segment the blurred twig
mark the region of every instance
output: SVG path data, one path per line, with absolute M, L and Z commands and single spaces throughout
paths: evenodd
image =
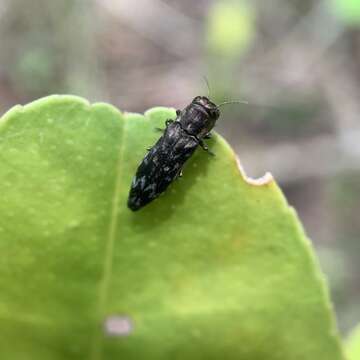
M 184 14 L 163 2 L 158 0 L 136 0 L 138 1 L 126 0 L 117 1 L 109 0 L 96 0 L 98 5 L 105 8 L 111 16 L 116 16 L 120 21 L 124 22 L 143 36 L 147 38 L 168 52 L 182 58 L 187 58 L 197 50 L 200 44 L 195 41 L 200 38 L 201 25 Z
M 90 100 L 104 101 L 108 99 L 108 95 L 104 83 L 104 78 L 103 67 L 101 63 L 101 58 L 98 54 L 97 32 L 100 27 L 100 16 L 96 17 L 98 21 L 94 24 L 93 20 L 98 9 L 96 3 L 92 0 L 77 0 L 73 5 L 60 34 L 62 39 L 66 39 L 67 43 L 66 62 L 67 60 L 66 83 L 67 87 L 74 93 L 86 97 Z M 74 34 L 74 25 L 76 25 L 76 37 Z
M 282 93 L 293 87 L 299 88 L 305 84 L 312 84 L 317 81 L 316 77 L 326 61 L 326 56 L 330 50 L 346 31 L 343 25 L 337 21 L 330 12 L 330 8 L 329 1 L 325 1 L 315 2 L 312 8 L 306 15 L 301 17 L 298 21 L 287 34 L 278 40 L 277 45 L 265 52 L 255 58 L 251 57 L 241 72 L 242 81 L 252 84 L 252 88 L 248 87 L 248 94 L 250 101 L 253 98 L 267 98 L 268 103 L 277 98 Z M 264 87 L 260 85 L 264 83 L 264 78 L 269 80 L 269 87 Z M 259 77 L 259 81 L 255 80 Z

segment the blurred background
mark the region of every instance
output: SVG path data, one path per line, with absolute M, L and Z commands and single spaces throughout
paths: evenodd
M 313 241 L 330 285 L 341 331 L 346 332 L 360 320 L 360 35 L 360 0 L 251 0 L 181 0 L 65 0 L 59 1 L 37 0 L 0 0 L 0 114 L 18 103 L 24 104 L 46 95 L 57 93 L 68 93 L 83 96 L 92 101 L 107 101 L 123 110 L 142 112 L 148 108 L 159 105 L 183 108 L 198 94 L 207 95 L 208 91 L 204 76 L 209 80 L 211 98 L 217 102 L 233 99 L 248 101 L 248 105 L 235 104 L 224 107 L 217 129 L 234 147 L 248 176 L 258 177 L 269 171 L 274 175 L 292 205 L 296 208 L 309 236 Z

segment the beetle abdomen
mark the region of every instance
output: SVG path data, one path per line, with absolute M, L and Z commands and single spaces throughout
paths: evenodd
M 196 138 L 186 133 L 181 127 L 179 122 L 176 121 L 168 125 L 163 135 L 147 154 L 139 166 L 132 182 L 128 202 L 128 206 L 131 210 L 136 211 L 153 200 L 166 190 L 170 183 L 177 178 L 186 160 L 192 155 L 199 143 Z

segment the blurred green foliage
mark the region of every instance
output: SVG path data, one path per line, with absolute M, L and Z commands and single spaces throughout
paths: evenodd
M 228 57 L 232 58 L 240 55 L 245 52 L 251 43 L 255 34 L 254 11 L 249 3 L 242 1 L 218 1 L 209 10 L 207 35 L 208 47 L 211 52 L 219 56 Z
M 50 86 L 53 80 L 54 68 L 55 63 L 52 52 L 47 49 L 39 47 L 34 47 L 25 51 L 24 51 L 18 62 L 14 65 L 14 70 L 11 75 L 13 79 L 14 84 L 21 84 L 22 91 L 33 93 L 40 93 L 44 90 L 44 86 Z
M 348 24 L 351 25 L 360 25 L 360 1 L 358 0 L 332 0 L 333 2 L 333 7 L 335 11 L 335 14 Z

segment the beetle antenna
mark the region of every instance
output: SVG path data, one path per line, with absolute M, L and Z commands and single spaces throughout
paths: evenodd
M 243 101 L 241 100 L 233 100 L 231 101 L 226 101 L 217 105 L 217 107 L 219 107 L 229 104 L 237 103 L 244 104 L 249 104 L 249 102 L 244 100 Z
M 203 76 L 203 79 L 206 84 L 208 90 L 208 94 L 207 97 L 210 98 L 210 93 L 211 91 L 209 82 L 206 76 Z

